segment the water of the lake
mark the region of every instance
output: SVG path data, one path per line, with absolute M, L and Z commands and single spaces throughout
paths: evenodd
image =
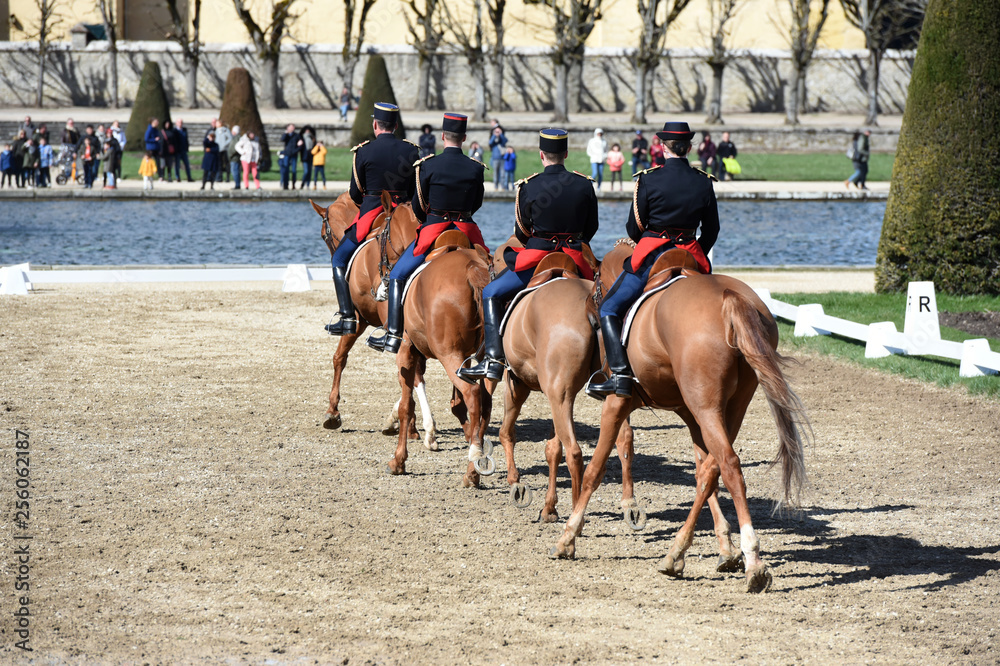
M 119 201 L 80 201 L 24 202 L 7 200 L 0 203 L 0 265 L 26 262 L 43 265 L 227 264 L 321 264 L 329 261 L 329 252 L 320 238 L 320 219 L 307 202 Z M 722 229 L 714 251 L 714 264 L 722 266 L 874 266 L 885 202 L 778 202 L 724 201 L 719 204 Z M 476 217 L 491 249 L 510 236 L 513 225 L 513 202 L 486 202 Z M 623 233 L 630 202 L 616 201 L 600 203 L 600 230 L 592 243 L 595 253 L 601 257 Z

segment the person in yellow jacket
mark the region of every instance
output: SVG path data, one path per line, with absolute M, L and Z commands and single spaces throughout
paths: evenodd
M 139 168 L 139 175 L 143 177 L 143 190 L 153 190 L 153 178 L 157 172 L 156 162 L 153 158 L 151 151 L 146 151 Z
M 313 157 L 312 165 L 313 169 L 313 188 L 315 191 L 319 177 L 322 177 L 323 183 L 323 189 L 326 190 L 325 163 L 325 159 L 328 151 L 322 141 L 317 141 L 316 145 L 312 148 L 311 153 Z

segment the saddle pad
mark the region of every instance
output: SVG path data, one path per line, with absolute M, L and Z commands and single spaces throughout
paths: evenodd
M 414 271 L 407 280 L 404 286 L 401 302 L 405 304 L 406 298 L 410 288 L 417 276 L 427 268 L 432 263 L 424 260 Z
M 374 241 L 376 238 L 369 238 L 360 244 L 351 257 L 347 265 L 346 274 L 349 280 L 352 268 L 356 258 L 361 254 L 361 250 L 368 244 Z
M 652 290 L 641 295 L 633 304 L 630 308 L 626 316 L 623 327 L 622 336 L 622 342 L 623 346 L 627 346 L 629 334 L 634 317 L 641 305 L 653 295 L 662 291 L 679 280 L 686 278 L 686 275 L 679 275 Z
M 517 294 L 509 305 L 501 322 L 499 330 L 501 338 L 504 334 L 508 319 L 515 308 L 520 302 L 525 297 L 530 293 L 548 284 L 561 280 L 570 279 L 563 277 L 557 277 L 532 287 L 524 289 Z

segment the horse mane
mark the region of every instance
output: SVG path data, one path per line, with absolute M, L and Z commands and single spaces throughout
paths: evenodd
M 722 303 L 722 313 L 726 328 L 726 344 L 740 352 L 754 371 L 764 392 L 778 429 L 779 439 L 779 450 L 771 464 L 772 468 L 780 463 L 782 470 L 783 499 L 775 507 L 776 512 L 786 505 L 798 506 L 801 491 L 806 481 L 803 446 L 803 439 L 811 439 L 811 428 L 801 401 L 789 385 L 781 368 L 789 363 L 790 359 L 778 353 L 769 342 L 761 315 L 748 298 L 731 289 L 724 289 Z

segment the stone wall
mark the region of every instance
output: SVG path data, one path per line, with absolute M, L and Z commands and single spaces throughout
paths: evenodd
M 738 53 L 726 71 L 724 80 L 723 113 L 783 112 L 791 65 L 783 51 L 752 50 Z M 105 43 L 96 42 L 83 49 L 71 49 L 68 44 L 58 43 L 50 54 L 47 71 L 46 104 L 56 106 L 108 106 L 110 59 Z M 335 108 L 340 88 L 340 47 L 328 45 L 294 46 L 284 46 L 280 66 L 282 102 L 290 108 Z M 811 110 L 862 114 L 866 108 L 864 69 L 866 52 L 819 52 L 808 74 L 808 103 Z M 672 50 L 656 72 L 653 113 L 706 111 L 712 74 L 697 50 Z M 583 111 L 631 113 L 634 102 L 634 70 L 621 49 L 590 49 L 584 71 Z M 541 50 L 515 49 L 506 60 L 504 101 L 510 111 L 541 111 L 553 109 L 554 77 L 549 57 Z M 125 104 L 132 104 L 144 63 L 151 59 L 159 62 L 171 106 L 186 107 L 183 60 L 175 44 L 163 42 L 121 42 L 119 57 L 119 90 Z M 0 106 L 32 106 L 35 98 L 37 55 L 29 42 L 0 42 Z M 199 74 L 199 105 L 217 107 L 221 101 L 229 68 L 244 67 L 257 77 L 257 59 L 249 47 L 234 45 L 206 45 Z M 463 56 L 450 54 L 435 59 L 432 85 L 439 108 L 470 109 L 474 106 L 472 81 Z M 883 61 L 880 102 L 884 111 L 897 114 L 903 110 L 913 58 L 913 52 L 890 52 Z M 403 108 L 412 107 L 416 93 L 417 57 L 409 47 L 383 49 L 398 101 Z M 361 83 L 366 63 L 364 56 L 355 73 L 355 84 Z

